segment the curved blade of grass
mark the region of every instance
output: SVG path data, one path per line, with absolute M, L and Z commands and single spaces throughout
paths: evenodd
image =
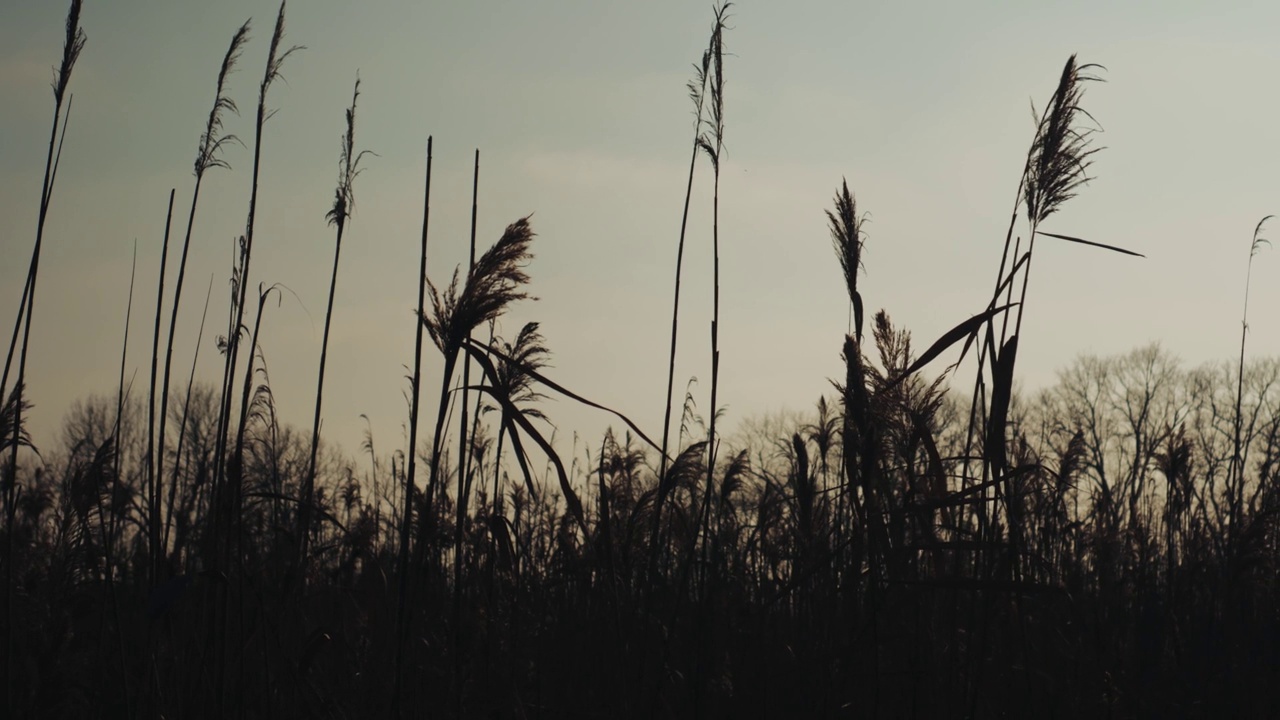
M 887 385 L 886 389 L 895 387 L 908 377 L 916 372 L 935 359 L 942 353 L 962 339 L 973 336 L 982 325 L 996 315 L 1016 306 L 1016 302 L 1002 306 L 988 309 L 962 322 L 943 335 L 900 375 L 893 380 Z
M 549 379 L 534 369 L 510 356 L 494 348 L 483 345 L 473 340 L 467 339 L 465 343 L 469 352 L 475 357 L 481 357 L 483 353 L 489 353 L 520 368 L 526 374 L 547 387 L 569 398 L 593 408 L 610 413 L 622 420 L 641 439 L 653 448 L 661 453 L 661 447 L 652 440 L 630 419 L 620 412 L 585 398 L 569 390 Z
M 531 423 L 525 412 L 521 411 L 509 398 L 496 391 L 493 386 L 497 381 L 497 373 L 493 364 L 485 354 L 484 350 L 494 351 L 479 345 L 472 340 L 468 339 L 463 342 L 462 346 L 481 367 L 491 385 L 477 386 L 473 388 L 489 395 L 497 401 L 509 416 L 510 420 L 519 426 L 544 452 L 555 467 L 560 486 L 570 511 L 585 535 L 589 535 L 582 504 L 572 487 L 561 459 L 550 444 Z M 519 453 L 514 427 L 509 432 Z M 507 362 L 516 362 L 508 357 Z
M 487 384 L 470 388 L 487 394 L 501 404 L 511 416 L 512 421 L 518 425 L 544 452 L 555 468 L 561 489 L 569 509 L 585 536 L 589 535 L 582 503 L 570 484 L 567 472 L 560 458 L 548 441 L 541 435 L 528 419 L 509 399 L 504 397 Z M 510 432 L 514 446 L 516 433 Z
M 1007 274 L 997 287 L 992 297 L 990 307 L 994 307 L 1001 293 L 1012 283 L 1018 272 L 1029 260 L 1030 256 L 1030 252 L 1023 252 Z
M 503 432 L 506 432 L 511 441 L 514 452 L 531 498 L 537 498 L 538 494 L 534 485 L 531 471 L 528 465 L 527 454 L 520 439 L 519 434 L 515 432 L 508 422 L 504 427 Z

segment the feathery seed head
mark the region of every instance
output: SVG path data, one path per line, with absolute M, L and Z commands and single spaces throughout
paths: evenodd
M 1268 215 L 1260 220 L 1255 229 L 1251 245 L 1251 258 L 1256 255 L 1263 245 L 1270 246 L 1271 244 L 1269 240 L 1262 238 L 1260 234 L 1265 223 L 1274 216 Z
M 330 224 L 343 227 L 354 210 L 355 204 L 353 189 L 354 180 L 361 172 L 359 165 L 362 158 L 371 151 L 362 151 L 357 154 L 354 150 L 354 132 L 355 112 L 360 90 L 360 79 L 356 78 L 351 105 L 345 112 L 346 131 L 342 138 L 339 167 L 339 174 L 333 206 L 326 216 Z
M 228 164 L 217 155 L 225 144 L 241 142 L 234 134 L 221 135 L 224 110 L 233 114 L 238 114 L 238 107 L 233 99 L 224 94 L 226 80 L 233 70 L 241 55 L 249 36 L 250 21 L 246 21 L 235 34 L 224 57 L 218 76 L 214 104 L 211 110 L 206 128 L 200 139 L 200 145 L 194 169 L 196 177 L 200 178 L 206 170 L 212 167 L 229 168 Z
M 531 297 L 520 288 L 530 280 L 523 268 L 532 257 L 529 247 L 534 235 L 529 223 L 529 217 L 525 217 L 508 226 L 499 240 L 477 260 L 460 293 L 458 288 L 459 270 L 455 269 L 451 282 L 443 294 L 428 280 L 433 308 L 432 317 L 423 317 L 422 321 L 436 346 L 448 357 L 455 356 L 470 333 L 478 326 L 498 317 L 513 303 Z
M 264 112 L 265 104 L 265 97 L 269 88 L 274 81 L 283 77 L 281 71 L 285 60 L 295 52 L 305 49 L 305 46 L 296 45 L 281 53 L 280 48 L 283 38 L 285 26 L 285 20 L 286 0 L 282 0 L 273 33 L 269 48 L 268 60 L 262 81 L 260 85 L 259 112 Z
M 1093 119 L 1081 106 L 1085 82 L 1101 80 L 1088 72 L 1100 65 L 1078 65 L 1073 54 L 1065 65 L 1059 82 L 1045 115 L 1038 120 L 1036 136 L 1029 151 L 1024 178 L 1024 199 L 1031 224 L 1037 225 L 1060 208 L 1064 202 L 1075 196 L 1077 189 L 1091 179 L 1088 174 L 1093 155 L 1100 149 L 1092 146 L 1092 136 L 1098 128 L 1081 128 L 1078 115 Z
M 852 301 L 857 292 L 857 282 L 858 274 L 862 267 L 861 255 L 865 240 L 862 227 L 864 218 L 859 216 L 855 198 L 850 191 L 845 179 L 841 188 L 834 197 L 834 211 L 826 209 L 832 243 L 842 268 L 849 296 Z
M 52 85 L 57 105 L 61 105 L 76 61 L 85 44 L 87 37 L 80 25 L 80 16 L 82 8 L 82 0 L 72 0 L 66 22 L 66 37 L 64 45 L 64 52 L 60 66 L 55 72 L 55 77 Z

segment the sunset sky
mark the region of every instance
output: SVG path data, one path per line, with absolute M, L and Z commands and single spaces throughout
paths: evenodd
M 1023 389 L 1044 386 L 1078 353 L 1116 354 L 1158 340 L 1189 364 L 1228 360 L 1238 351 L 1244 276 L 1252 230 L 1262 216 L 1280 211 L 1278 100 L 1280 4 L 1169 2 L 1154 6 L 1114 2 L 735 3 L 726 43 L 726 138 L 720 191 L 722 275 L 721 388 L 728 423 L 780 409 L 808 409 L 838 374 L 847 303 L 823 214 L 843 176 L 869 216 L 862 297 L 912 332 L 919 348 L 986 304 L 1033 126 L 1030 105 L 1044 106 L 1070 53 L 1107 67 L 1085 93 L 1085 107 L 1103 127 L 1091 183 L 1042 229 L 1134 249 L 1144 260 L 1053 242 L 1037 249 L 1018 366 Z M 268 100 L 277 113 L 265 129 L 258 228 L 250 283 L 281 283 L 291 291 L 267 313 L 261 343 L 282 418 L 309 430 L 334 237 L 324 218 L 332 200 L 343 117 L 357 72 L 362 81 L 355 142 L 368 151 L 339 277 L 325 400 L 325 435 L 354 452 L 368 414 L 381 448 L 401 447 L 406 367 L 411 361 L 426 140 L 436 139 L 429 276 L 440 285 L 466 257 L 473 151 L 481 151 L 478 243 L 487 248 L 509 222 L 533 212 L 532 301 L 501 322 L 500 334 L 512 338 L 526 320 L 538 320 L 554 356 L 548 375 L 582 394 L 627 413 L 655 437 L 660 433 L 675 253 L 694 123 L 685 87 L 712 26 L 710 3 L 665 0 L 637 3 L 571 1 L 454 3 L 314 0 L 289 5 L 285 43 L 307 46 L 289 59 Z M 253 17 L 251 39 L 229 88 L 242 113 L 226 124 L 251 147 L 257 91 L 277 4 L 253 0 L 194 3 L 89 0 L 81 22 L 89 39 L 71 81 L 74 105 L 45 240 L 30 353 L 31 426 L 38 445 L 51 445 L 63 414 L 78 396 L 115 393 L 134 241 L 139 255 L 128 360 L 135 394 L 145 392 L 166 199 L 177 188 L 168 298 L 192 188 L 192 165 L 226 45 L 241 22 Z M 0 332 L 9 338 L 32 245 L 53 100 L 48 84 L 61 52 L 66 3 L 24 1 L 0 7 Z M 220 368 L 214 343 L 225 324 L 234 240 L 245 224 L 252 156 L 236 145 L 203 184 L 175 352 L 175 388 L 185 384 L 207 286 L 214 286 L 198 376 L 212 382 Z M 691 375 L 701 411 L 708 410 L 711 216 L 709 165 L 700 164 L 688 239 L 677 394 Z M 1250 354 L 1280 354 L 1280 256 L 1265 248 L 1254 262 Z M 545 404 L 566 452 L 574 430 L 596 445 L 608 418 L 561 401 Z M 434 408 L 439 356 L 427 350 L 423 401 Z

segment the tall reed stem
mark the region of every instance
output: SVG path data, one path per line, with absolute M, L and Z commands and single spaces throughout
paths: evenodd
M 460 399 L 461 407 L 457 489 L 457 501 L 455 529 L 455 549 L 453 567 L 454 669 L 455 686 L 458 690 L 456 697 L 456 710 L 461 714 L 461 654 L 459 646 L 462 590 L 461 581 L 464 529 L 467 513 L 468 497 L 467 468 L 470 455 L 468 444 L 468 401 L 471 361 L 469 354 L 463 353 L 463 381 Z M 474 159 L 473 182 L 473 197 L 471 209 L 470 240 L 468 279 L 475 273 L 478 202 L 479 151 L 476 149 Z M 468 331 L 465 341 L 470 342 L 472 332 Z
M 237 107 L 232 99 L 224 95 L 225 82 L 235 65 L 248 38 L 250 24 L 247 20 L 234 35 L 222 62 L 217 81 L 214 103 L 209 116 L 194 165 L 195 180 L 175 286 L 167 339 L 160 401 L 155 476 L 162 479 L 164 473 L 166 433 L 173 351 L 192 233 L 204 175 L 208 169 L 217 167 L 228 168 L 228 164 L 218 155 L 225 144 L 239 141 L 234 135 L 221 135 L 223 111 L 237 112 Z M 168 542 L 166 537 L 161 539 L 162 545 Z M 177 481 L 176 467 L 173 481 Z M 188 402 L 190 397 L 190 383 L 188 389 Z M 183 442 L 180 433 L 179 446 Z M 202 316 L 201 328 L 205 321 Z
M 241 239 L 239 260 L 228 329 L 215 463 L 212 543 L 219 563 L 229 569 L 240 564 L 232 553 L 236 543 L 230 532 L 235 528 L 241 528 L 243 459 L 242 454 L 244 430 L 248 419 L 242 410 L 236 435 L 235 453 L 229 459 L 227 454 L 231 417 L 231 410 L 251 267 L 252 251 L 254 245 L 261 160 L 263 128 L 269 116 L 266 107 L 266 96 L 273 82 L 280 78 L 283 62 L 301 46 L 294 46 L 280 53 L 285 24 L 286 0 L 282 0 L 269 47 L 268 58 L 260 84 L 256 118 L 251 189 L 245 232 Z M 222 602 L 223 632 L 214 632 L 220 638 L 213 690 L 215 694 L 214 716 L 223 716 L 225 658 L 227 643 L 226 620 L 227 602 Z M 245 386 L 251 384 L 255 339 L 252 343 L 245 379 Z M 236 573 L 238 587 L 242 588 L 244 579 L 241 573 Z
M 328 346 L 344 230 L 354 206 L 353 182 L 359 172 L 358 164 L 363 153 L 357 154 L 354 149 L 354 123 L 360 83 L 358 78 L 354 87 L 351 106 L 345 113 L 346 127 L 340 157 L 340 171 L 334 204 L 327 217 L 336 229 L 334 257 L 325 320 L 319 366 L 310 450 L 299 512 L 299 553 L 296 562 L 300 580 L 304 585 L 310 537 L 310 529 L 317 459 L 320 436 L 322 404 Z
M 148 530 L 151 586 L 155 587 L 159 580 L 162 550 L 161 545 L 161 485 L 155 453 L 155 398 L 163 308 L 164 289 L 175 189 L 170 190 L 159 272 L 148 397 L 147 486 L 149 507 L 148 518 Z
M 391 703 L 393 717 L 398 715 L 403 678 L 403 655 L 409 629 L 409 622 L 406 616 L 410 595 L 409 543 L 418 450 L 417 446 L 419 422 L 421 368 L 426 290 L 426 280 L 433 138 L 429 135 L 427 143 L 426 177 L 423 204 L 423 221 L 421 235 L 420 266 L 417 278 L 418 304 L 415 319 L 415 341 L 410 404 L 410 426 L 408 466 L 404 481 L 403 508 L 399 532 L 398 571 L 399 581 L 396 626 L 395 673 Z
M 197 334 L 190 373 L 189 375 L 176 447 L 173 471 L 169 489 L 169 507 L 165 523 L 163 543 L 166 548 L 169 543 L 169 535 L 175 511 L 175 497 L 180 475 L 183 453 L 187 432 L 189 414 L 200 348 L 202 344 L 213 282 L 213 277 L 211 274 L 202 313 L 202 317 Z
M 1248 309 L 1252 264 L 1253 259 L 1264 244 L 1270 244 L 1267 240 L 1260 237 L 1264 223 L 1273 216 L 1266 216 L 1258 223 L 1253 234 L 1250 256 L 1247 266 L 1243 305 L 1240 349 L 1237 378 L 1237 391 L 1234 410 L 1232 473 L 1232 496 L 1230 504 L 1230 537 L 1234 543 L 1239 537 L 1243 515 L 1243 500 L 1245 477 L 1245 457 L 1247 453 L 1242 436 L 1243 418 L 1242 414 L 1245 353 L 1248 328 Z
M 131 323 L 132 301 L 136 276 L 137 244 L 134 240 L 131 275 L 122 345 L 116 411 L 112 440 L 115 445 L 113 458 L 110 519 L 102 517 L 101 500 L 99 495 L 100 526 L 104 536 L 103 543 L 106 567 L 106 579 L 116 626 L 119 659 L 122 668 L 127 668 L 124 632 L 114 578 L 115 558 L 116 509 L 115 504 L 120 496 L 121 453 L 120 442 L 125 395 L 125 374 L 129 331 Z M 130 676 L 127 671 L 123 673 L 126 708 L 131 715 L 132 697 Z
M 285 23 L 286 0 L 282 0 L 269 48 L 268 58 L 259 90 L 259 98 L 256 115 L 251 188 L 245 232 L 241 239 L 239 266 L 233 301 L 232 316 L 228 328 L 223 397 L 221 406 L 215 478 L 219 479 L 215 492 L 221 491 L 228 480 L 239 484 L 239 478 L 226 478 L 226 452 L 231 414 L 232 392 L 236 371 L 251 269 L 252 250 L 254 245 L 261 160 L 263 127 L 270 115 L 266 108 L 266 96 L 273 82 L 281 77 L 282 64 L 291 54 L 303 48 L 294 46 L 280 53 Z M 238 490 L 232 487 L 232 506 L 227 522 L 238 516 Z M 231 460 L 238 473 L 241 459 L 237 456 Z M 241 428 L 237 434 L 241 434 L 247 417 L 240 419 Z M 214 535 L 218 537 L 218 528 L 215 522 Z
M 19 327 L 23 326 L 24 306 L 26 316 L 19 359 L 10 445 L 10 457 L 6 472 L 0 473 L 0 483 L 4 486 L 6 525 L 5 569 L 6 591 L 5 614 L 5 662 L 4 666 L 7 715 L 13 717 L 14 695 L 13 681 L 14 673 L 13 591 L 14 522 L 16 506 L 17 463 L 22 434 L 22 413 L 26 389 L 26 366 L 39 265 L 46 222 L 51 199 L 57 164 L 54 154 L 63 102 L 74 66 L 87 39 L 79 24 L 82 0 L 72 0 L 66 20 L 66 33 L 62 61 L 54 80 L 55 111 L 51 128 L 40 202 L 35 243 L 8 357 L 12 359 Z M 0 383 L 0 398 L 8 388 L 9 359 Z M 64 119 L 62 136 L 65 140 L 67 123 Z M 67 116 L 69 121 L 71 100 L 68 96 Z M 61 142 L 57 142 L 57 157 L 61 156 Z
M 725 26 L 726 13 L 731 4 L 727 3 L 716 9 L 716 22 L 712 38 L 714 73 L 711 84 L 712 96 L 711 112 L 712 116 L 711 139 L 703 139 L 703 147 L 711 157 L 714 177 L 713 208 L 713 311 L 710 334 L 711 356 L 710 419 L 708 425 L 708 448 L 707 475 L 699 525 L 704 536 L 703 546 L 705 551 L 709 517 L 709 508 L 713 495 L 715 465 L 717 450 L 716 430 L 718 410 L 718 389 L 720 352 L 718 344 L 720 309 L 719 196 L 719 185 L 722 155 L 724 126 L 723 109 L 723 34 Z
M 695 107 L 695 131 L 691 153 L 677 249 L 668 372 L 659 463 L 659 492 L 655 495 L 648 564 L 648 573 L 651 584 L 655 575 L 660 539 L 661 513 L 666 494 L 661 491 L 668 468 L 668 454 L 678 333 L 679 307 L 683 258 L 693 184 L 697 160 L 702 151 L 701 146 L 705 93 L 712 53 L 710 46 L 703 54 L 701 65 L 695 65 L 695 80 L 688 84 L 689 93 Z

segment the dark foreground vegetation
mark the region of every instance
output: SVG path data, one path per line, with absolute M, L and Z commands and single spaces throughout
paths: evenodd
M 558 455 L 538 401 L 552 395 L 592 404 L 542 374 L 550 355 L 534 322 L 509 339 L 493 337 L 494 322 L 524 295 L 536 237 L 528 219 L 516 219 L 490 247 L 472 232 L 471 265 L 442 290 L 427 280 L 431 160 L 428 142 L 419 285 L 404 290 L 419 303 L 408 444 L 387 454 L 366 437 L 363 458 L 342 457 L 319 440 L 325 368 L 323 350 L 310 431 L 279 423 L 258 333 L 273 288 L 252 279 L 258 172 L 270 91 L 291 55 L 280 5 L 256 107 L 248 213 L 216 355 L 175 356 L 172 342 L 202 181 L 225 168 L 223 117 L 239 110 L 222 86 L 249 40 L 248 24 L 235 33 L 219 71 L 213 108 L 200 139 L 189 212 L 166 232 L 157 311 L 146 387 L 121 385 L 70 410 L 56 447 L 31 447 L 24 388 L 42 242 L 71 102 L 68 84 L 84 42 L 76 0 L 68 19 L 34 248 L 3 375 L 4 708 L 9 718 L 712 717 L 1280 717 L 1280 492 L 1280 362 L 1246 360 L 1247 322 L 1237 363 L 1188 369 L 1153 345 L 1119 358 L 1079 358 L 1051 389 L 1015 394 L 1016 361 L 1036 243 L 1070 241 L 1124 263 L 1132 253 L 1041 228 L 1087 181 L 1095 150 L 1082 100 L 1093 69 L 1069 58 L 1034 126 L 989 304 L 922 351 L 885 312 L 863 312 L 861 214 L 847 185 L 838 189 L 829 217 L 835 256 L 830 276 L 847 284 L 851 327 L 829 349 L 843 348 L 845 372 L 807 415 L 754 422 L 729 435 L 717 421 L 718 389 L 719 222 L 713 232 L 714 278 L 682 278 L 683 229 L 678 241 L 664 428 L 639 428 L 618 412 L 613 430 L 570 458 Z M 725 129 L 724 7 L 688 89 L 697 110 L 689 176 L 714 183 L 716 220 Z M 715 298 L 709 402 L 672 402 L 682 279 Z M 362 154 L 355 137 L 358 82 L 347 113 L 332 211 L 335 249 L 325 347 Z M 426 339 L 445 358 L 442 378 L 419 376 Z M 220 386 L 194 383 L 196 363 L 212 359 L 224 369 Z M 941 364 L 976 359 L 972 387 Z M 1258 224 L 1248 260 L 1264 245 Z

